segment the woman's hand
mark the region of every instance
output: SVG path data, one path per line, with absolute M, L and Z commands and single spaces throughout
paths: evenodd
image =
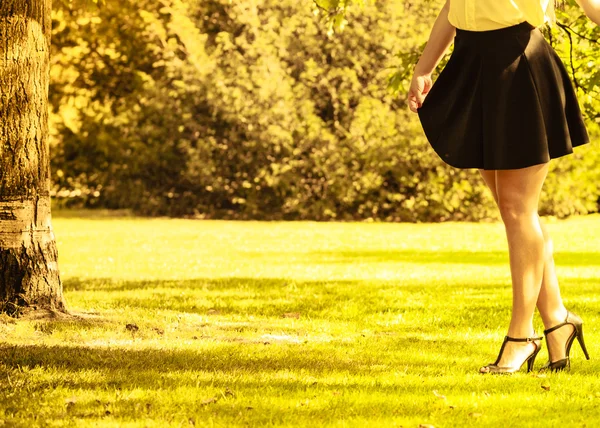
M 433 84 L 430 74 L 421 74 L 415 73 L 412 79 L 408 95 L 408 103 L 409 107 L 412 112 L 417 113 L 417 111 L 422 105 L 425 98 L 427 94 L 430 90 Z
M 411 82 L 408 97 L 408 104 L 411 111 L 417 113 L 417 109 L 421 107 L 426 96 L 433 85 L 431 75 L 455 37 L 456 31 L 455 27 L 450 24 L 448 17 L 450 2 L 446 1 L 437 18 L 432 29 L 429 39 L 419 60 L 415 67 L 414 75 Z

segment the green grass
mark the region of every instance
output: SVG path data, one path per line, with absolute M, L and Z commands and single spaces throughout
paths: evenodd
M 84 320 L 0 321 L 0 419 L 9 427 L 82 426 L 122 427 L 255 426 L 413 427 L 495 426 L 591 427 L 600 424 L 600 215 L 557 221 L 545 219 L 554 238 L 557 269 L 567 307 L 583 317 L 592 361 L 585 360 L 579 347 L 574 344 L 572 372 L 546 375 L 520 373 L 513 376 L 487 376 L 476 373 L 480 366 L 494 361 L 506 330 L 510 309 L 510 275 L 504 229 L 501 224 L 423 224 L 235 222 L 152 219 L 84 215 L 56 216 L 54 223 L 59 249 L 59 261 L 68 308 Z M 538 358 L 537 369 L 548 358 L 545 349 Z

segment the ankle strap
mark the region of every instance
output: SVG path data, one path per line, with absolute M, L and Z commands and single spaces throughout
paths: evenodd
M 515 342 L 533 342 L 537 340 L 543 340 L 543 337 L 539 337 L 519 338 L 514 338 L 507 336 L 506 335 L 505 340 Z
M 547 335 L 552 332 L 564 326 L 573 323 L 567 322 L 566 321 L 562 323 L 550 328 L 546 330 L 544 330 L 544 334 Z
M 567 311 L 567 315 L 564 322 L 561 323 L 546 330 L 544 330 L 544 335 L 546 335 L 546 336 L 550 333 L 566 325 L 575 325 L 570 319 L 573 314 L 569 311 Z

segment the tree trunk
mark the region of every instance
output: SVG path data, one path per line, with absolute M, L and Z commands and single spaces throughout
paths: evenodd
M 49 60 L 51 28 L 51 0 L 0 0 L 0 311 L 18 314 L 25 308 L 42 308 L 57 311 L 65 310 L 57 262 L 57 250 L 51 223 L 49 190 L 50 186 L 48 131 L 48 110 Z

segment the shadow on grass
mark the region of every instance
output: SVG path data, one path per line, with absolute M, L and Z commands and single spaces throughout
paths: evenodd
M 470 285 L 456 282 L 418 283 L 411 281 L 410 285 L 404 285 L 395 281 L 352 280 L 338 281 L 300 281 L 284 279 L 240 278 L 201 278 L 190 280 L 118 281 L 99 279 L 80 280 L 76 278 L 64 281 L 65 292 L 77 292 L 79 296 L 85 295 L 86 306 L 136 311 L 135 316 L 155 310 L 222 317 L 235 315 L 242 318 L 251 316 L 279 318 L 295 316 L 307 320 L 358 322 L 369 317 L 372 322 L 374 317 L 389 320 L 395 316 L 422 314 L 425 319 L 435 318 L 437 322 L 447 322 L 451 326 L 461 322 L 456 316 L 462 312 L 466 318 L 479 319 L 486 310 L 489 316 L 502 315 L 510 308 L 510 283 L 498 282 Z M 595 295 L 600 278 L 572 279 L 562 285 L 568 288 L 568 299 L 570 303 L 576 303 Z
M 273 418 L 290 418 L 290 413 L 299 412 L 303 418 L 322 416 L 325 410 L 332 416 L 334 412 L 326 403 L 333 402 L 352 409 L 352 413 L 372 417 L 398 412 L 420 414 L 424 402 L 436 400 L 419 376 L 435 376 L 436 388 L 445 388 L 446 393 L 456 388 L 454 379 L 438 377 L 448 368 L 448 361 L 439 364 L 421 356 L 417 361 L 399 361 L 393 365 L 382 365 L 376 355 L 366 357 L 357 353 L 347 356 L 335 349 L 323 350 L 314 348 L 301 351 L 291 348 L 286 352 L 274 352 L 254 346 L 254 352 L 231 345 L 208 350 L 120 349 L 103 349 L 74 346 L 15 346 L 0 345 L 0 373 L 12 383 L 0 384 L 0 397 L 4 398 L 4 417 L 34 418 L 43 396 L 59 397 L 57 389 L 70 390 L 71 399 L 51 401 L 52 410 L 45 402 L 44 412 L 52 418 L 79 418 L 102 417 L 118 418 L 149 415 L 162 419 L 167 405 L 170 412 L 202 413 L 219 409 L 219 418 L 233 417 L 239 421 L 240 414 L 254 408 L 265 412 L 264 417 L 271 422 Z M 401 403 L 394 396 L 413 393 L 423 398 Z M 420 381 L 406 383 L 405 372 L 414 372 Z M 407 342 L 397 347 L 416 346 L 420 343 Z M 389 371 L 400 373 L 398 378 L 389 378 Z M 89 400 L 90 392 L 95 393 L 96 399 Z M 348 416 L 342 407 L 340 416 Z M 377 401 L 377 409 L 373 408 L 373 401 Z M 347 393 L 353 397 L 348 402 Z
M 190 415 L 205 415 L 238 426 L 245 417 L 251 420 L 250 426 L 272 425 L 274 420 L 288 421 L 288 425 L 318 423 L 323 417 L 360 420 L 366 417 L 364 426 L 372 426 L 378 418 L 394 416 L 416 417 L 428 421 L 432 411 L 448 411 L 448 404 L 433 389 L 448 395 L 450 400 L 468 397 L 487 409 L 485 399 L 490 395 L 508 409 L 514 408 L 514 395 L 507 394 L 504 384 L 509 383 L 510 393 L 525 391 L 530 395 L 539 388 L 539 380 L 525 374 L 502 379 L 487 376 L 484 386 L 472 381 L 465 387 L 464 374 L 475 374 L 478 367 L 473 360 L 490 358 L 471 351 L 482 347 L 481 341 L 416 341 L 412 339 L 394 339 L 395 347 L 378 353 L 368 350 L 369 343 L 348 346 L 349 353 L 334 347 L 324 349 L 288 347 L 273 353 L 270 347 L 224 345 L 210 349 L 195 350 L 167 349 L 103 349 L 78 346 L 0 345 L 0 372 L 7 381 L 0 384 L 4 418 L 10 422 L 36 420 L 42 411 L 46 420 L 104 418 L 108 421 L 150 417 L 159 421 L 181 419 L 188 425 Z M 452 414 L 469 422 L 473 406 L 461 404 Z M 544 403 L 544 409 L 551 408 L 553 403 Z
M 463 301 L 466 295 L 477 301 L 486 301 L 506 290 L 506 284 L 493 283 L 464 288 L 442 282 L 436 284 L 411 282 L 409 286 L 395 281 L 350 280 L 336 281 L 302 281 L 283 279 L 241 278 L 199 278 L 193 280 L 167 281 L 115 281 L 99 279 L 71 279 L 64 282 L 65 293 L 78 292 L 78 296 L 85 296 L 85 305 L 107 308 L 150 311 L 155 310 L 204 315 L 227 316 L 236 315 L 244 317 L 250 316 L 279 318 L 296 316 L 304 319 L 334 321 L 356 321 L 373 314 L 401 314 L 407 311 L 418 311 L 441 305 L 447 305 L 448 299 Z M 442 294 L 447 299 L 439 299 Z
M 381 353 L 367 349 L 373 346 L 372 339 L 367 338 L 357 343 L 338 343 L 334 346 L 309 344 L 206 343 L 197 350 L 160 348 L 128 349 L 123 346 L 111 347 L 68 346 L 64 345 L 18 345 L 0 344 L 0 367 L 18 370 L 40 368 L 53 370 L 57 369 L 78 372 L 99 370 L 107 374 L 114 374 L 122 384 L 134 384 L 140 379 L 127 379 L 128 373 L 134 377 L 146 372 L 152 377 L 159 373 L 172 374 L 191 371 L 211 373 L 216 372 L 234 374 L 246 373 L 255 376 L 261 373 L 286 372 L 298 373 L 304 376 L 343 373 L 360 376 L 398 370 L 405 372 L 409 368 L 416 374 L 433 371 L 437 372 L 450 363 L 457 363 L 456 357 L 445 353 L 450 349 L 454 351 L 482 342 L 478 340 L 428 339 L 414 337 L 380 336 L 378 346 L 382 346 Z M 178 385 L 195 384 L 197 379 L 190 378 L 188 382 L 177 379 Z M 446 358 L 440 358 L 443 353 Z

